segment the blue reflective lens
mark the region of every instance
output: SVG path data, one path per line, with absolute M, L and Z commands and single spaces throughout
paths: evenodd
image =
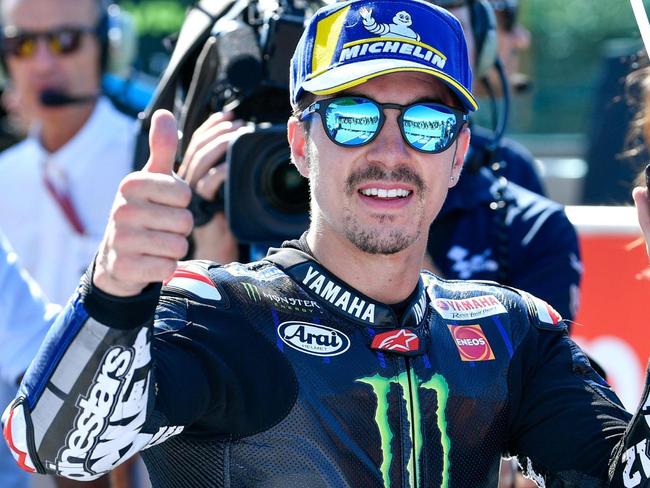
M 402 128 L 403 134 L 406 140 L 414 149 L 425 152 L 438 152 L 448 147 L 454 140 L 457 130 L 457 121 L 456 116 L 449 108 L 442 105 L 422 103 L 410 106 L 404 112 L 402 118 Z
M 398 118 L 402 135 L 406 143 L 415 150 L 428 153 L 435 153 L 444 151 L 452 144 L 458 135 L 461 124 L 468 120 L 467 114 L 442 104 L 422 102 L 406 106 L 392 103 L 380 103 L 364 97 L 340 97 L 316 101 L 305 109 L 299 120 L 304 120 L 316 113 L 320 114 L 327 136 L 334 142 L 342 146 L 351 147 L 361 146 L 370 142 L 376 137 L 385 120 L 384 109 L 399 110 L 400 114 Z
M 330 137 L 336 142 L 342 145 L 349 146 L 358 146 L 366 143 L 375 136 L 379 127 L 381 118 L 379 107 L 369 99 L 348 97 L 336 99 L 328 105 L 325 114 L 325 125 Z

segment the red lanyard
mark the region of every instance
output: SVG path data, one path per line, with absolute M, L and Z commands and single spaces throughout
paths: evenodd
M 46 162 L 44 170 L 44 182 L 45 186 L 52 197 L 56 202 L 63 213 L 66 219 L 73 228 L 77 234 L 82 235 L 86 233 L 85 228 L 72 202 L 68 188 L 67 180 L 64 173 Z M 56 176 L 56 183 L 53 181 L 52 176 Z M 51 174 L 53 171 L 57 171 L 56 175 Z

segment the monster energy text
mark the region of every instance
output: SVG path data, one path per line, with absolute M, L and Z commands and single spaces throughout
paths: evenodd
M 260 302 L 264 298 L 270 300 L 274 305 L 283 310 L 290 311 L 296 311 L 308 313 L 321 308 L 314 300 L 307 300 L 291 297 L 287 297 L 269 293 L 265 291 L 261 292 L 258 286 L 248 283 L 241 283 L 246 292 L 248 299 L 254 302 Z

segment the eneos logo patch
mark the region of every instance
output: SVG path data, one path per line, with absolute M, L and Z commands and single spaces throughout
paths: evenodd
M 478 325 L 458 326 L 448 325 L 448 327 L 457 347 L 462 361 L 481 361 L 494 360 L 495 357 L 490 345 L 481 327 Z
M 278 335 L 283 342 L 290 347 L 304 353 L 321 357 L 334 356 L 342 354 L 350 348 L 350 341 L 348 337 L 340 331 L 324 326 L 310 323 L 295 321 L 281 323 L 277 330 Z

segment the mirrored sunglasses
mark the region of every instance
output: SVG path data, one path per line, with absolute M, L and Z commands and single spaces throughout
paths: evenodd
M 300 114 L 299 120 L 304 121 L 317 112 L 320 116 L 326 133 L 329 139 L 336 144 L 345 147 L 358 147 L 372 142 L 380 131 L 385 121 L 384 109 L 399 109 L 398 123 L 403 139 L 411 148 L 424 153 L 439 153 L 449 148 L 456 139 L 463 125 L 469 118 L 467 114 L 457 109 L 438 103 L 419 102 L 408 105 L 386 103 L 382 104 L 366 97 L 347 96 L 315 101 Z

